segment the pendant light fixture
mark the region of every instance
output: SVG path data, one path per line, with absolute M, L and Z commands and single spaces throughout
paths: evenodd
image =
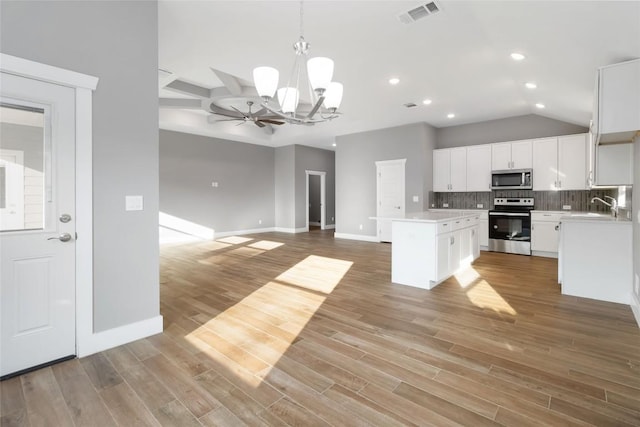
M 312 125 L 316 123 L 331 120 L 339 116 L 338 109 L 342 100 L 343 88 L 342 84 L 332 81 L 334 64 L 332 59 L 324 57 L 307 58 L 310 45 L 305 40 L 303 34 L 303 2 L 300 1 L 300 38 L 293 46 L 296 55 L 294 64 L 286 86 L 278 88 L 279 73 L 277 69 L 265 66 L 256 67 L 253 71 L 254 84 L 259 95 L 263 99 L 262 106 L 272 113 L 281 117 L 288 123 L 295 124 Z M 305 90 L 305 86 L 309 93 L 311 108 L 304 111 L 299 105 L 301 90 Z M 277 96 L 278 108 L 274 107 L 272 99 Z

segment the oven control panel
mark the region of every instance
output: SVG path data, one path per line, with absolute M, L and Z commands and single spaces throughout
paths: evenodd
M 511 206 L 530 207 L 534 207 L 534 198 L 494 198 L 494 206 Z

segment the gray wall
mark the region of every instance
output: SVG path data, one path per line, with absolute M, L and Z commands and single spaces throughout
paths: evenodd
M 279 228 L 291 229 L 295 228 L 295 146 L 288 146 L 276 148 L 275 153 L 275 226 Z
M 309 175 L 309 217 L 308 219 L 310 223 L 321 223 L 321 177 L 318 175 Z
M 161 130 L 160 135 L 160 211 L 212 229 L 217 233 L 221 232 L 274 227 L 275 194 L 274 187 L 274 148 L 176 132 Z M 212 182 L 218 182 L 218 187 L 212 187 Z
M 159 314 L 158 191 L 158 20 L 157 3 L 145 1 L 129 2 L 107 1 L 103 2 L 43 1 L 16 2 L 2 1 L 0 5 L 0 52 L 96 76 L 100 79 L 93 101 L 94 287 L 94 331 L 101 331 L 154 317 Z M 125 195 L 144 195 L 144 211 L 124 212 Z
M 587 132 L 588 128 L 532 114 L 530 115 L 520 116 L 469 124 L 442 128 L 436 130 L 437 148 L 446 148 L 515 140 L 547 137 L 583 133 Z
M 632 252 L 633 256 L 633 265 L 634 273 L 633 277 L 634 283 L 640 280 L 640 136 L 636 136 L 633 149 L 634 149 L 634 178 L 633 187 L 635 190 L 635 197 L 632 198 L 633 244 L 633 248 Z M 640 291 L 633 290 L 637 301 L 640 301 Z
M 336 233 L 370 236 L 376 236 L 376 223 L 368 218 L 376 215 L 376 161 L 400 159 L 406 158 L 405 186 L 406 192 L 406 212 L 422 211 L 428 208 L 428 195 L 432 185 L 432 151 L 435 147 L 436 133 L 434 128 L 424 123 L 418 123 L 409 125 L 337 137 L 336 162 Z M 419 196 L 419 202 L 412 202 L 413 195 Z M 359 224 L 363 224 L 363 230 L 359 229 Z
M 295 146 L 295 228 L 302 228 L 306 226 L 306 171 L 309 170 L 326 172 L 325 184 L 326 196 L 326 225 L 334 224 L 335 212 L 335 152 L 321 149 L 298 145 Z

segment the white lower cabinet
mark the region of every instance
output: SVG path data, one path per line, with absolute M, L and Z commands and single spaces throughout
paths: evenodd
M 479 255 L 478 222 L 478 216 L 464 216 L 444 221 L 430 222 L 392 221 L 394 240 L 392 247 L 392 282 L 427 289 L 431 289 L 454 274 L 461 268 L 470 265 Z
M 551 257 L 558 257 L 560 218 L 568 214 L 564 212 L 537 211 L 531 212 L 531 249 L 533 255 Z

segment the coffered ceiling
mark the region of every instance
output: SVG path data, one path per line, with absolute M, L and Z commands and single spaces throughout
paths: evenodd
M 300 3 L 296 1 L 159 1 L 159 12 L 160 123 L 161 127 L 239 141 L 275 146 L 295 143 L 330 148 L 335 136 L 417 122 L 443 127 L 529 114 L 536 114 L 585 126 L 591 118 L 594 82 L 597 67 L 640 57 L 640 1 L 462 1 L 438 0 L 440 11 L 408 24 L 400 22 L 399 15 L 428 2 L 408 1 L 304 1 L 304 37 L 311 45 L 310 56 L 327 56 L 335 61 L 334 80 L 344 83 L 344 96 L 339 119 L 309 127 L 286 124 L 273 127 L 273 134 L 251 123 L 227 122 L 209 123 L 207 112 L 196 106 L 198 101 L 225 92 L 225 83 L 211 68 L 230 75 L 243 93 L 227 102 L 244 111 L 252 91 L 252 69 L 260 65 L 270 65 L 280 70 L 281 82 L 287 78 L 295 59 L 292 45 L 300 35 Z M 176 90 L 183 82 L 205 91 Z M 514 61 L 510 56 L 514 51 L 526 55 L 523 61 Z M 391 76 L 401 80 L 397 85 L 389 85 Z M 537 89 L 525 88 L 526 82 L 535 82 Z M 414 108 L 404 107 L 408 103 L 416 103 Z M 537 102 L 545 105 L 544 109 L 536 108 Z

